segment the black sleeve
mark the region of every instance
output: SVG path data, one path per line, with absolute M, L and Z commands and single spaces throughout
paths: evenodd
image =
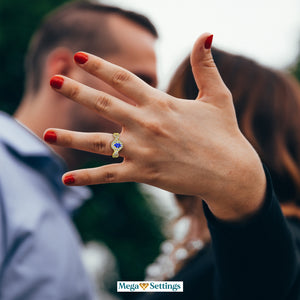
M 288 295 L 296 279 L 297 274 L 296 247 L 286 221 L 282 213 L 277 199 L 274 192 L 270 176 L 267 170 L 265 169 L 267 180 L 267 190 L 264 205 L 260 211 L 248 221 L 243 223 L 230 223 L 219 220 L 212 214 L 205 202 L 203 202 L 205 213 L 212 238 L 212 243 L 216 269 L 214 285 L 214 298 L 217 300 L 258 300 L 263 299 L 282 300 L 289 299 Z

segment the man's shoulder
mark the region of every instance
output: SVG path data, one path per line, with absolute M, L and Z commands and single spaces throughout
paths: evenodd
M 57 191 L 55 187 L 46 176 L 31 164 L 25 161 L 7 147 L 7 145 L 0 140 L 0 207 L 1 213 L 10 231 L 28 233 L 33 232 L 38 228 L 45 217 L 49 219 L 60 219 L 62 223 L 66 216 L 61 206 Z M 29 159 L 35 159 L 33 156 Z
M 0 132 L 0 155 L 1 167 L 3 162 L 4 165 L 6 161 L 7 163 L 7 159 L 8 160 L 12 159 L 12 155 L 7 144 L 5 143 L 4 138 L 3 140 Z

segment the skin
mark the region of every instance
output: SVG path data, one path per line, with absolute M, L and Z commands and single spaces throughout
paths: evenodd
M 15 114 L 15 118 L 25 125 L 38 136 L 42 138 L 44 130 L 50 127 L 57 127 L 72 130 L 87 131 L 112 132 L 121 130 L 119 125 L 88 109 L 74 102 L 69 101 L 63 96 L 55 92 L 50 88 L 49 83 L 52 76 L 58 73 L 71 77 L 91 87 L 108 93 L 125 101 L 131 102 L 129 98 L 121 94 L 103 81 L 95 78 L 94 76 L 88 74 L 74 64 L 73 55 L 75 54 L 66 48 L 57 48 L 50 53 L 46 61 L 43 74 L 41 87 L 36 94 L 28 91 L 22 100 L 21 104 Z M 121 16 L 115 15 L 111 15 L 109 19 L 109 25 L 111 34 L 119 46 L 117 50 L 111 55 L 104 56 L 106 59 L 127 69 L 144 79 L 153 86 L 157 85 L 156 61 L 155 46 L 156 39 L 149 31 L 137 24 Z M 70 168 L 78 168 L 88 161 L 100 158 L 87 152 L 83 152 L 51 145 L 51 146 L 58 154 L 64 158 Z
M 57 92 L 117 123 L 122 127 L 120 138 L 125 145 L 119 154 L 125 158 L 122 163 L 112 164 L 97 168 L 72 171 L 63 176 L 73 176 L 75 181 L 72 185 L 81 185 L 131 181 L 146 183 L 179 194 L 196 195 L 204 199 L 216 217 L 226 221 L 241 221 L 250 217 L 258 211 L 263 204 L 266 188 L 266 179 L 260 159 L 250 144 L 241 133 L 238 127 L 231 94 L 223 82 L 214 63 L 210 50 L 204 46 L 209 34 L 203 34 L 195 43 L 191 57 L 191 63 L 194 76 L 200 92 L 195 102 L 175 98 L 151 87 L 129 72 L 98 57 L 88 54 L 88 61 L 78 66 L 111 86 L 130 99 L 134 104 L 125 102 L 113 96 L 88 87 L 75 80 L 65 77 L 63 85 Z M 110 145 L 113 136 L 107 133 L 79 133 L 55 129 L 51 129 L 57 134 L 57 145 L 79 149 L 107 155 L 113 154 Z

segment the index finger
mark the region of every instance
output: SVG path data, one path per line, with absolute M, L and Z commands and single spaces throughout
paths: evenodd
M 74 55 L 74 59 L 76 63 L 86 71 L 102 80 L 124 95 L 128 97 L 138 104 L 146 103 L 152 99 L 161 96 L 162 92 L 152 87 L 146 83 L 141 79 L 127 70 L 121 67 L 111 63 L 94 55 L 83 52 L 79 52 Z

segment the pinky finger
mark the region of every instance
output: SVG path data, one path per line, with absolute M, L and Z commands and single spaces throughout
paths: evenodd
M 130 170 L 129 165 L 125 163 L 120 163 L 107 165 L 99 167 L 87 169 L 76 170 L 68 172 L 63 175 L 62 180 L 65 185 L 72 186 L 76 186 L 91 185 L 100 184 L 113 183 L 133 181 L 133 176 L 134 172 Z

